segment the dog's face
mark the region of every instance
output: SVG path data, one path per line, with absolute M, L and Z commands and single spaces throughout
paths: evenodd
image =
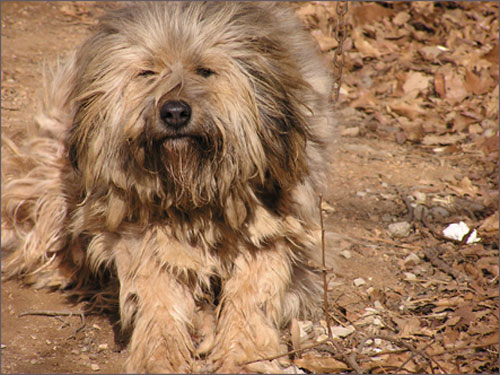
M 252 4 L 221 13 L 209 3 L 190 3 L 176 2 L 167 7 L 129 7 L 103 20 L 96 34 L 84 44 L 77 56 L 75 81 L 72 95 L 74 102 L 74 122 L 68 138 L 68 147 L 71 160 L 82 175 L 86 192 L 112 188 L 122 195 L 134 194 L 141 205 L 155 202 L 161 205 L 189 209 L 213 203 L 221 205 L 233 189 L 240 189 L 243 195 L 271 189 L 287 189 L 301 179 L 306 171 L 305 145 L 308 134 L 305 118 L 309 113 L 296 93 L 308 93 L 308 87 L 293 57 L 269 27 L 275 20 L 252 11 Z M 243 193 L 249 187 L 256 191 Z

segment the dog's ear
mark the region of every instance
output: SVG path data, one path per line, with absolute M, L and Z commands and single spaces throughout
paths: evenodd
M 68 157 L 74 169 L 77 171 L 79 170 L 78 165 L 77 150 L 75 145 L 73 144 L 69 146 L 68 153 Z
M 74 125 L 70 130 L 68 135 L 66 139 L 66 143 L 67 157 L 69 160 L 75 171 L 79 171 L 78 158 L 78 152 L 77 143 L 75 139 L 75 130 L 76 126 Z
M 281 117 L 275 117 L 267 116 L 261 110 L 261 118 L 263 122 L 261 137 L 268 162 L 268 166 L 270 174 L 270 178 L 276 182 L 280 188 L 286 190 L 304 178 L 307 173 L 306 150 L 307 129 L 305 124 L 298 114 L 295 115 L 287 114 L 287 110 L 283 108 Z

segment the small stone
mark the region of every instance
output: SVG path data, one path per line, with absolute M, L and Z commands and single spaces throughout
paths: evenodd
M 108 344 L 104 343 L 105 344 L 101 344 L 98 346 L 98 350 L 100 351 L 107 350 L 108 348 Z
M 340 338 L 346 337 L 353 333 L 355 330 L 355 328 L 351 325 L 350 325 L 346 327 L 341 326 L 337 326 L 331 327 L 331 331 L 334 338 L 337 337 L 342 337 Z
M 298 324 L 300 335 L 301 340 L 304 340 L 308 338 L 312 332 L 313 330 L 313 325 L 312 321 L 300 321 L 299 319 Z
M 339 254 L 341 255 L 345 258 L 348 259 L 352 258 L 350 257 L 352 256 L 350 251 L 346 250 L 343 251 Z
M 94 371 L 99 371 L 100 369 L 99 365 L 93 363 L 93 364 L 90 365 L 91 369 Z
M 391 224 L 388 227 L 389 232 L 392 236 L 401 238 L 408 237 L 410 233 L 411 227 L 410 223 L 403 221 L 404 222 L 399 222 Z
M 413 266 L 421 262 L 421 260 L 419 257 L 419 256 L 412 252 L 403 260 L 405 261 L 403 261 L 406 266 Z
M 283 369 L 283 373 L 286 374 L 306 374 L 303 370 L 294 365 L 287 367 Z
M 75 355 L 79 355 L 80 354 L 78 350 L 76 349 L 74 349 L 70 352 Z
M 361 286 L 366 284 L 365 280 L 362 278 L 357 278 L 353 280 L 354 285 L 357 287 Z
M 101 330 L 101 327 L 96 324 L 92 324 L 94 325 L 92 326 L 94 329 Z
M 6 345 L 5 344 L 1 344 L 1 349 L 7 348 L 6 347 Z
M 426 194 L 422 192 L 416 191 L 413 192 L 413 197 L 414 197 L 417 203 L 423 204 L 426 202 L 427 198 Z
M 450 212 L 446 209 L 440 206 L 436 206 L 431 208 L 431 213 L 433 217 L 438 219 L 442 219 L 446 218 L 450 216 Z
M 35 359 L 33 359 L 29 362 L 33 365 L 34 365 L 38 363 L 39 362 Z
M 408 272 L 404 272 L 405 279 L 408 281 L 415 281 L 417 278 L 415 274 Z
M 37 336 L 33 335 L 31 335 L 31 338 L 34 340 L 38 339 L 37 338 Z
M 377 299 L 374 303 L 374 307 L 378 310 L 383 310 L 384 308 L 380 301 L 378 300 Z
M 354 137 L 359 135 L 360 131 L 359 127 L 354 127 L 350 128 L 347 128 L 342 131 L 341 135 L 344 136 L 350 137 Z
M 51 345 L 52 341 L 51 343 L 51 340 L 47 339 L 46 342 L 47 345 Z
M 329 336 L 325 334 L 322 334 L 318 336 L 316 340 L 318 342 L 320 342 L 329 338 Z

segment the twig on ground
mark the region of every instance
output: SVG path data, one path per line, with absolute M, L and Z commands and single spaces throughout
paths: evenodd
M 361 373 L 363 372 L 353 357 L 347 354 L 344 349 L 339 344 L 334 341 L 330 322 L 331 322 L 328 305 L 327 282 L 326 254 L 325 237 L 325 232 L 322 211 L 322 196 L 320 193 L 318 206 L 319 208 L 321 233 L 322 257 L 323 288 L 324 293 L 323 296 L 325 319 L 328 331 L 328 338 L 302 348 L 294 350 L 284 353 L 272 356 L 257 359 L 245 362 L 241 365 L 247 365 L 255 362 L 267 360 L 269 361 L 294 354 L 317 347 L 328 342 L 332 344 L 337 352 L 342 355 L 348 365 L 357 373 Z
M 439 269 L 443 272 L 448 274 L 452 277 L 459 282 L 467 281 L 466 280 L 465 276 L 458 273 L 452 268 L 443 261 L 439 259 L 434 249 L 430 248 L 422 248 L 425 255 L 429 260 L 432 265 Z
M 310 345 L 284 353 L 272 356 L 266 357 L 261 358 L 245 362 L 241 365 L 246 365 L 257 362 L 262 361 L 271 361 L 276 359 L 294 354 L 296 354 L 306 350 L 312 349 L 325 343 L 331 340 L 328 338 L 326 338 L 322 340 Z
M 323 198 L 321 194 L 319 196 L 319 201 L 318 205 L 320 218 L 321 236 L 322 260 L 323 287 L 324 294 L 323 297 L 324 307 L 325 321 L 327 326 L 328 334 L 329 338 L 333 341 L 333 337 L 331 328 L 329 310 L 328 306 L 327 285 L 327 280 L 326 257 L 325 233 L 322 210 L 322 206 Z
M 407 244 L 401 244 L 394 241 L 378 237 L 372 236 L 373 237 L 361 236 L 356 236 L 351 237 L 360 240 L 368 241 L 373 242 L 381 242 L 390 245 L 398 247 L 405 248 L 411 250 L 419 250 L 423 247 L 420 246 Z
M 400 339 L 394 338 L 390 336 L 382 335 L 375 335 L 369 338 L 373 339 L 378 338 L 384 340 L 389 341 L 401 347 L 405 347 L 412 352 L 417 354 L 429 361 L 434 363 L 444 374 L 447 371 L 443 369 L 437 361 L 433 359 L 434 358 L 426 353 L 427 352 L 422 351 L 430 345 L 426 345 L 422 350 L 417 349 L 412 345 Z M 431 367 L 432 370 L 432 366 Z
M 410 357 L 405 360 L 395 371 L 395 373 L 399 373 L 400 370 L 404 368 L 405 365 L 412 360 L 415 356 L 419 354 L 415 349 L 415 351 L 411 350 L 412 353 L 411 353 Z M 432 361 L 429 358 L 425 357 L 424 358 L 429 362 L 429 366 L 431 370 L 432 374 L 434 374 L 434 369 L 432 365 Z M 431 341 L 421 349 L 419 350 L 422 352 L 426 354 L 425 351 L 425 349 L 431 345 L 432 345 L 433 341 Z
M 48 316 L 53 317 L 66 316 L 70 317 L 72 316 L 76 316 L 80 317 L 81 325 L 77 328 L 75 330 L 73 334 L 70 338 L 74 338 L 78 332 L 82 330 L 85 327 L 86 323 L 85 315 L 83 311 L 66 311 L 68 310 L 60 311 L 53 311 L 41 310 L 39 311 L 29 311 L 23 312 L 18 315 L 20 317 L 31 315 Z
M 340 347 L 333 339 L 330 341 L 337 351 L 338 352 L 343 356 L 346 361 L 348 365 L 350 365 L 353 370 L 358 374 L 362 374 L 363 372 L 361 368 L 357 363 L 355 359 L 352 355 L 348 355 L 345 351 L 343 347 Z
M 331 322 L 328 305 L 327 282 L 326 254 L 325 235 L 325 231 L 322 210 L 322 206 L 323 198 L 321 194 L 319 196 L 319 209 L 321 233 L 322 256 L 323 278 L 324 300 L 324 307 L 325 319 L 327 326 L 328 330 L 328 334 L 331 343 L 340 354 L 344 357 L 348 365 L 349 365 L 358 373 L 362 373 L 361 369 L 353 357 L 349 355 L 345 352 L 344 348 L 341 347 L 334 341 L 330 322 Z

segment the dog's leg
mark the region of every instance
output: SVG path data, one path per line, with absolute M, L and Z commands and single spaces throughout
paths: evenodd
M 190 333 L 195 309 L 194 300 L 190 291 L 162 266 L 154 250 L 154 243 L 146 237 L 134 247 L 134 239 L 121 239 L 115 253 L 115 260 L 120 281 L 120 306 L 122 321 L 125 327 L 134 326 L 129 347 L 130 355 L 125 366 L 126 371 L 130 373 L 163 373 L 172 372 L 177 373 L 190 372 L 192 368 L 192 355 L 194 348 Z
M 238 371 L 280 372 L 279 366 L 273 363 L 256 363 L 242 368 L 238 367 L 249 361 L 281 353 L 279 327 L 282 322 L 284 309 L 287 302 L 287 293 L 291 284 L 292 266 L 289 251 L 283 240 L 272 245 L 267 249 L 262 249 L 255 253 L 245 252 L 236 259 L 234 275 L 224 283 L 217 330 L 216 345 L 211 357 L 219 371 L 224 373 Z

